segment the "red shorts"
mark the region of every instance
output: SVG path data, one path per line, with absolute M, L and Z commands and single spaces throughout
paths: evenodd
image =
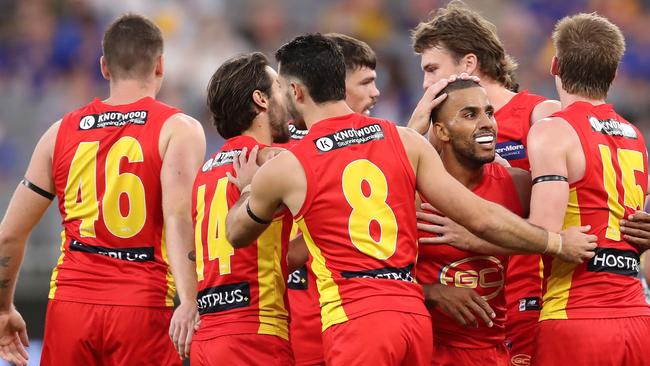
M 192 366 L 224 365 L 239 366 L 259 365 L 272 366 L 290 366 L 294 365 L 294 359 L 290 343 L 282 338 L 276 336 L 263 334 L 240 334 L 238 335 L 228 335 L 216 337 L 208 340 L 193 341 L 191 345 L 190 358 Z
M 539 323 L 537 342 L 532 364 L 537 365 L 606 366 L 635 366 L 650 365 L 648 354 L 650 347 L 650 317 L 632 317 L 630 318 L 601 319 L 546 320 Z
M 510 349 L 510 364 L 514 366 L 529 366 L 534 352 L 535 342 L 537 331 L 539 315 L 539 310 L 532 312 L 527 312 L 517 316 L 512 316 L 508 313 L 508 318 L 506 324 L 506 339 Z
M 102 305 L 55 300 L 50 300 L 47 307 L 43 348 L 41 356 L 41 365 L 147 365 L 155 366 L 162 365 L 182 365 L 181 361 L 171 342 L 168 332 L 173 309 L 149 307 Z
M 331 366 L 350 366 L 365 365 L 382 366 L 417 365 L 428 365 L 431 361 L 433 344 L 431 321 L 430 317 L 422 315 L 392 311 L 378 311 L 330 327 L 323 334 L 323 342 L 326 365 Z
M 487 365 L 494 366 L 510 366 L 509 354 L 507 349 L 504 344 L 490 348 L 483 348 L 479 349 L 452 347 L 439 344 L 435 344 L 433 352 L 433 359 L 431 363 L 432 366 L 455 366 L 459 365 L 468 366 L 483 366 Z

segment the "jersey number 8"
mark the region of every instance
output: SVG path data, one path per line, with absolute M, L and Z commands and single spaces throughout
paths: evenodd
M 388 193 L 388 184 L 386 178 L 380 168 L 368 160 L 360 159 L 349 163 L 343 171 L 342 180 L 343 193 L 347 201 L 352 208 L 348 223 L 348 228 L 351 241 L 361 252 L 374 258 L 382 260 L 390 258 L 395 252 L 397 244 L 397 221 L 394 213 L 387 203 Z M 374 220 L 380 226 L 380 233 L 378 242 L 371 236 L 370 227 Z M 368 187 L 369 195 L 365 194 L 362 187 L 364 180 Z

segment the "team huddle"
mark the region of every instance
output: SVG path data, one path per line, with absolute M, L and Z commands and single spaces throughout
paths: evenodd
M 648 156 L 643 134 L 604 101 L 626 48 L 619 27 L 597 14 L 579 14 L 559 20 L 552 35 L 555 53 L 550 66 L 560 100 L 554 101 L 518 88 L 515 64 L 496 35 L 494 25 L 462 4 L 452 2 L 412 30 L 413 49 L 421 60 L 424 93 L 406 127 L 369 115 L 379 99 L 375 53 L 365 42 L 339 33 L 299 35 L 276 51 L 277 71 L 259 51 L 236 56 L 219 66 L 208 82 L 207 103 L 214 126 L 226 143 L 204 161 L 206 145 L 202 124 L 178 109 L 156 100 L 164 72 L 162 32 L 143 16 L 128 14 L 116 19 L 103 34 L 101 72 L 111 85 L 108 100 L 96 99 L 53 124 L 37 144 L 23 180 L 16 189 L 0 227 L 0 357 L 21 366 L 28 364 L 26 324 L 12 302 L 28 235 L 56 196 L 62 220 L 61 253 L 51 278 L 41 365 L 179 365 L 188 357 L 192 365 L 650 365 L 650 310 L 639 279 L 641 256 L 650 246 L 650 215 L 643 212 L 648 186 Z

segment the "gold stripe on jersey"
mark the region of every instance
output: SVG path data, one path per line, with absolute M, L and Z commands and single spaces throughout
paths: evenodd
M 291 231 L 290 235 L 290 239 L 294 239 L 297 236 L 299 228 L 297 224 L 294 222 L 293 222 Z
M 50 299 L 54 299 L 57 288 L 57 279 L 59 270 L 59 266 L 63 263 L 65 255 L 65 243 L 67 238 L 64 229 L 61 233 L 61 245 L 60 247 L 61 253 L 57 261 L 57 263 L 53 270 L 51 277 L 50 286 L 48 297 Z
M 345 322 L 348 318 L 343 307 L 338 285 L 333 279 L 331 271 L 326 266 L 325 259 L 311 236 L 303 217 L 296 221 L 301 230 L 309 251 L 312 257 L 311 268 L 317 279 L 316 283 L 319 294 L 319 300 L 321 308 L 322 331 L 333 325 Z
M 161 238 L 161 248 L 162 258 L 164 262 L 167 266 L 166 280 L 167 286 L 167 291 L 165 301 L 165 305 L 170 307 L 174 307 L 174 299 L 176 292 L 176 288 L 168 258 L 166 242 L 165 237 L 165 230 L 163 226 Z
M 566 307 L 568 302 L 574 271 L 577 265 L 565 262 L 557 258 L 554 258 L 551 265 L 551 272 L 547 282 L 546 291 L 543 298 L 543 307 L 540 316 L 540 320 L 555 319 L 567 319 Z M 577 191 L 574 187 L 570 192 L 563 225 L 563 229 L 572 226 L 581 226 L 581 222 L 580 209 L 578 201 Z
M 286 288 L 286 282 L 282 270 L 282 237 L 283 227 L 282 216 L 273 222 L 262 234 L 257 241 L 258 267 L 259 305 L 259 317 L 260 325 L 258 333 L 278 336 L 288 341 L 288 313 L 284 301 L 284 295 Z

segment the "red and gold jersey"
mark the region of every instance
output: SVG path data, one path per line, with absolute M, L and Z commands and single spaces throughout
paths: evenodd
M 420 245 L 416 272 L 418 282 L 424 284 L 436 284 L 473 289 L 488 302 L 495 313 L 494 326 L 490 328 L 480 322 L 477 329 L 459 326 L 456 321 L 437 307 L 430 309 L 432 318 L 434 341 L 451 347 L 468 348 L 487 348 L 502 344 L 505 339 L 506 303 L 504 289 L 508 256 L 493 256 L 460 250 L 448 245 Z M 477 195 L 487 200 L 500 204 L 518 215 L 522 216 L 522 210 L 515 185 L 507 169 L 496 163 L 484 164 L 483 179 L 472 191 Z M 420 231 L 418 236 L 431 236 L 432 234 Z
M 227 179 L 226 172 L 234 174 L 233 159 L 237 158 L 245 146 L 249 150 L 260 143 L 248 136 L 239 136 L 227 140 L 221 149 L 205 162 L 195 181 L 193 189 L 192 211 L 195 230 L 196 266 L 199 283 L 197 301 L 202 324 L 195 336 L 200 341 L 224 335 L 249 333 L 275 335 L 288 340 L 288 315 L 286 293 L 286 280 L 287 276 L 286 259 L 289 237 L 293 220 L 289 213 L 276 217 L 256 242 L 245 248 L 236 249 L 226 240 L 225 223 L 227 212 L 239 198 L 239 190 Z
M 61 255 L 51 277 L 49 299 L 55 299 L 100 304 L 146 306 L 172 306 L 175 289 L 168 263 L 163 231 L 162 194 L 160 176 L 162 162 L 159 150 L 159 135 L 164 122 L 179 110 L 147 97 L 127 105 L 108 105 L 96 99 L 86 106 L 68 114 L 62 119 L 56 140 L 53 156 L 53 177 L 63 225 Z
M 546 100 L 544 97 L 532 94 L 525 90 L 518 93 L 505 105 L 495 112 L 494 116 L 497 123 L 498 129 L 496 151 L 501 157 L 509 161 L 511 166 L 521 168 L 525 170 L 530 170 L 527 153 L 527 138 L 531 123 L 530 121 L 531 115 L 535 107 L 540 103 Z
M 579 137 L 586 161 L 584 177 L 570 185 L 570 193 L 563 227 L 591 225 L 591 233 L 598 236 L 598 246 L 594 257 L 587 262 L 579 265 L 564 262 L 557 258 L 544 257 L 544 302 L 540 319 L 577 319 L 626 317 L 650 315 L 650 309 L 645 301 L 641 282 L 636 278 L 639 272 L 639 249 L 625 241 L 620 231 L 620 220 L 638 210 L 643 209 L 647 190 L 648 172 L 647 152 L 643 136 L 638 129 L 617 114 L 610 104 L 595 105 L 584 102 L 576 102 L 554 115 L 567 121 L 574 129 Z
M 306 241 L 312 258 L 311 266 L 317 278 L 323 329 L 372 312 L 386 310 L 407 312 L 428 315 L 420 287 L 414 282 L 412 271 L 417 253 L 414 198 L 415 194 L 415 176 L 394 123 L 357 114 L 350 114 L 321 121 L 314 125 L 300 143 L 290 150 L 302 164 L 307 180 L 307 191 L 303 206 L 295 217 Z

